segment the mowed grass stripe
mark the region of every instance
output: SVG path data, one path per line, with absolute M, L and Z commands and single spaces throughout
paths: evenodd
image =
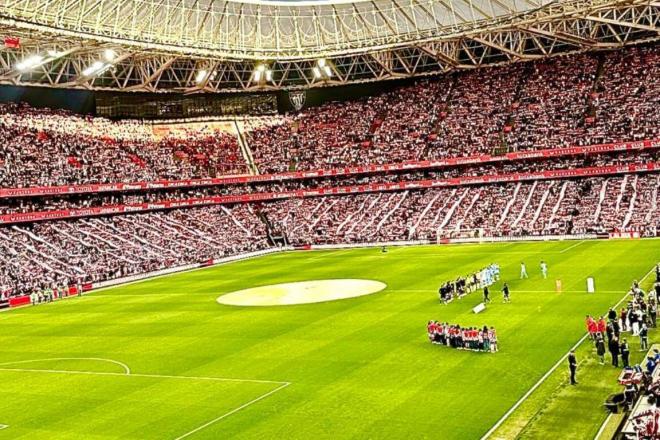
M 632 242 L 587 242 L 563 253 L 573 242 L 521 243 L 461 246 L 391 247 L 385 255 L 375 248 L 344 251 L 284 253 L 115 288 L 92 295 L 108 296 L 101 301 L 70 301 L 66 307 L 54 304 L 22 310 L 20 318 L 3 321 L 1 362 L 39 357 L 85 356 L 119 359 L 139 373 L 240 377 L 293 382 L 291 386 L 199 432 L 189 438 L 450 438 L 480 438 L 583 334 L 583 315 L 603 313 L 622 296 L 631 280 L 654 265 L 660 242 L 647 240 Z M 384 281 L 390 288 L 370 296 L 320 304 L 268 308 L 224 307 L 214 302 L 223 293 L 260 285 L 327 278 L 363 278 Z M 444 306 L 437 302 L 438 283 L 496 261 L 513 290 L 513 304 L 501 305 L 500 282 L 492 288 L 494 303 L 481 315 L 473 315 L 470 309 L 481 300 L 478 293 Z M 495 355 L 459 352 L 427 344 L 424 325 L 429 318 L 471 325 L 496 325 L 503 351 Z M 600 292 L 594 295 L 582 293 L 587 275 L 594 275 Z M 542 258 L 550 265 L 550 279 L 542 280 L 537 267 Z M 518 281 L 519 261 L 526 261 L 531 280 Z M 556 277 L 561 279 L 567 293 L 552 293 Z M 106 397 L 109 401 L 120 398 L 109 391 Z M 43 424 L 58 427 L 56 419 Z M 0 420 L 14 428 L 12 420 Z M 196 405 L 194 395 L 187 404 Z

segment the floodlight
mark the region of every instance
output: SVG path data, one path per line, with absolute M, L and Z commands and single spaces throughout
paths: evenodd
M 43 60 L 43 56 L 39 55 L 31 55 L 15 65 L 16 69 L 20 71 L 26 71 L 31 69 L 39 65 Z
M 90 76 L 97 73 L 103 69 L 105 65 L 100 61 L 95 61 L 92 65 L 88 67 L 82 72 L 84 76 Z
M 206 79 L 207 75 L 207 71 L 203 69 L 201 70 L 199 70 L 196 76 L 196 82 L 199 84 L 203 82 Z
M 110 62 L 114 61 L 115 57 L 116 57 L 116 53 L 114 50 L 110 49 L 105 49 L 104 53 L 103 54 L 103 59 L 104 57 L 105 61 Z

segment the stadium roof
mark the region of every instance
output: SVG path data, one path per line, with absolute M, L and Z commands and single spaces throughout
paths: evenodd
M 5 0 L 4 16 L 49 29 L 65 31 L 83 38 L 92 37 L 125 41 L 170 50 L 241 59 L 287 59 L 329 56 L 368 49 L 389 47 L 458 33 L 495 24 L 548 4 L 549 0 L 325 0 L 314 1 L 218 0 Z
M 458 69 L 530 59 L 583 50 L 618 47 L 625 44 L 659 39 L 660 4 L 655 0 L 327 0 L 312 1 L 226 0 L 0 0 L 0 31 L 5 37 L 5 48 L 0 53 L 0 83 L 133 91 L 215 92 L 220 91 L 310 87 L 435 74 Z

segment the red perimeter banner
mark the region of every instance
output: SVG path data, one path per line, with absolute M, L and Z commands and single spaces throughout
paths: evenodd
M 480 155 L 424 161 L 416 161 L 379 165 L 371 165 L 339 168 L 328 170 L 305 171 L 249 176 L 239 176 L 215 178 L 176 180 L 166 180 L 143 182 L 34 187 L 20 188 L 0 188 L 0 198 L 53 195 L 134 191 L 157 189 L 170 189 L 213 186 L 308 179 L 312 178 L 376 173 L 392 171 L 409 171 L 442 168 L 464 165 L 483 164 L 534 159 L 546 159 L 567 156 L 600 154 L 614 152 L 637 151 L 660 148 L 660 139 L 635 142 L 624 142 L 587 146 L 562 148 L 508 153 L 500 156 Z
M 121 205 L 109 205 L 89 208 L 22 213 L 0 215 L 0 224 L 7 224 L 95 216 L 124 213 L 132 213 L 225 204 L 229 204 L 299 198 L 392 191 L 463 186 L 481 184 L 557 179 L 651 172 L 660 171 L 660 162 L 651 162 L 646 164 L 633 164 L 531 172 L 460 177 L 445 179 L 392 182 L 299 190 L 269 193 L 256 193 L 237 195 L 205 197 L 149 203 L 141 203 Z
M 4 44 L 5 48 L 12 49 L 16 49 L 20 47 L 20 38 L 18 37 L 5 36 L 4 39 Z

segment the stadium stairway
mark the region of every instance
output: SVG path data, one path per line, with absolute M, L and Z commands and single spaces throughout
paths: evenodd
M 257 166 L 254 161 L 252 153 L 246 138 L 244 134 L 244 130 L 241 129 L 242 124 L 239 124 L 238 120 L 233 120 L 233 125 L 235 130 L 235 134 L 237 138 L 240 150 L 246 163 L 247 163 L 249 171 L 251 175 L 258 175 L 259 171 Z
M 268 243 L 272 246 L 276 246 L 279 244 L 285 246 L 289 244 L 288 238 L 284 230 L 276 230 L 272 223 L 268 218 L 265 212 L 256 209 L 255 213 L 265 226 L 267 235 Z

